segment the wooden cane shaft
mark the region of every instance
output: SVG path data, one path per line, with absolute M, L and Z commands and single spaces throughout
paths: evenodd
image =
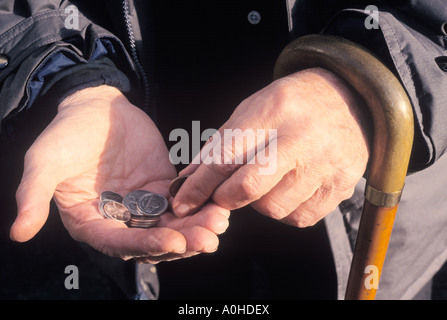
M 384 263 L 391 235 L 398 206 L 390 208 L 382 207 L 377 207 L 365 200 L 363 209 L 361 222 L 356 243 L 345 299 L 350 300 L 373 300 L 375 297 Z M 378 275 L 373 273 L 378 271 Z

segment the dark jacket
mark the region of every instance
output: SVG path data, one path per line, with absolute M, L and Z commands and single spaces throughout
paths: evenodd
M 285 44 L 285 22 L 292 38 L 309 33 L 319 33 L 326 26 L 325 32 L 339 34 L 365 45 L 379 55 L 400 78 L 412 101 L 416 118 L 416 145 L 411 168 L 421 169 L 434 163 L 445 151 L 447 144 L 447 133 L 443 128 L 447 113 L 445 106 L 446 66 L 445 47 L 447 8 L 443 0 L 380 1 L 380 30 L 368 30 L 363 26 L 367 15 L 362 11 L 372 1 L 306 1 L 300 0 L 276 1 L 246 1 L 242 2 L 218 1 L 210 6 L 207 1 L 157 3 L 148 5 L 148 1 L 73 1 L 79 10 L 79 27 L 75 29 L 66 28 L 66 23 L 72 13 L 69 1 L 3 1 L 0 16 L 0 53 L 8 62 L 0 71 L 0 98 L 2 102 L 0 113 L 2 119 L 8 118 L 31 106 L 38 97 L 44 94 L 65 75 L 74 74 L 66 70 L 74 65 L 90 63 L 99 57 L 92 56 L 99 44 L 104 44 L 104 52 L 98 55 L 108 57 L 95 67 L 93 83 L 107 83 L 118 86 L 142 106 L 149 97 L 150 84 L 157 90 L 157 70 L 150 69 L 159 62 L 161 41 L 153 29 L 172 37 L 174 29 L 178 35 L 185 35 L 176 23 L 181 20 L 183 29 L 202 35 L 206 44 L 212 36 L 228 42 L 224 35 L 225 30 L 239 41 L 221 44 L 237 46 L 244 42 L 243 36 L 251 35 L 241 19 L 252 8 L 257 8 L 267 15 L 262 27 L 271 29 L 257 33 L 266 46 L 259 46 L 260 40 L 242 47 L 240 61 L 244 61 L 244 51 L 251 54 L 255 49 L 263 50 L 264 66 L 270 67 L 280 47 Z M 38 73 L 44 66 L 54 62 L 51 58 L 58 52 L 63 52 L 64 56 L 58 67 Z M 82 86 L 79 82 L 61 86 L 67 94 Z M 126 75 L 131 83 L 123 84 L 116 72 L 111 69 L 116 68 Z M 92 75 L 85 70 L 82 83 L 90 82 Z M 211 59 L 224 61 L 210 49 Z M 187 16 L 201 13 L 201 21 Z M 99 79 L 97 70 L 102 68 L 106 70 Z M 181 45 L 185 44 L 180 37 L 174 38 Z M 173 46 L 165 45 L 166 50 L 173 50 Z M 234 54 L 231 50 L 223 51 L 227 54 Z M 138 89 L 138 93 L 132 93 L 130 89 Z

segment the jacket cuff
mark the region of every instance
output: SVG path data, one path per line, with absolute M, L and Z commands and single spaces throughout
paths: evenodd
M 53 74 L 79 64 L 89 64 L 101 56 L 106 56 L 113 61 L 116 65 L 132 82 L 132 88 L 134 99 L 139 100 L 140 98 L 138 74 L 133 63 L 122 42 L 110 32 L 94 24 L 79 12 L 79 28 L 66 28 L 65 22 L 69 14 L 64 9 L 67 3 L 58 8 L 50 5 L 35 8 L 30 12 L 20 14 L 11 11 L 6 13 L 10 23 L 2 27 L 2 33 L 0 40 L 1 54 L 8 58 L 8 65 L 0 71 L 0 84 L 2 88 L 0 92 L 0 100 L 2 104 L 0 111 L 0 117 L 2 124 L 30 110 L 36 99 L 40 96 L 43 85 Z M 45 67 L 50 65 L 58 67 L 55 69 Z M 39 109 L 43 106 L 39 105 Z
M 105 85 L 113 86 L 119 89 L 125 95 L 130 93 L 131 84 L 129 78 L 121 71 L 116 67 L 112 60 L 106 57 L 102 57 L 88 64 L 82 64 L 67 68 L 49 77 L 42 87 L 40 91 L 38 100 L 45 101 L 45 104 L 56 106 L 67 97 L 77 91 L 90 87 Z
M 117 87 L 124 92 L 130 91 L 130 81 L 126 75 L 118 69 L 112 60 L 108 56 L 112 55 L 115 50 L 107 40 L 103 39 L 98 39 L 95 43 L 95 47 L 88 62 L 80 60 L 69 51 L 64 49 L 57 51 L 50 56 L 34 72 L 27 84 L 28 99 L 21 109 L 29 109 L 40 96 L 48 95 L 48 91 L 55 85 L 61 91 L 51 90 L 52 97 L 61 96 L 57 100 L 59 101 L 77 90 L 91 86 L 95 86 L 103 84 L 108 84 Z

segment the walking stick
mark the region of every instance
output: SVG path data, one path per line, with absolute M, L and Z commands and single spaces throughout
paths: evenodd
M 365 49 L 343 38 L 326 35 L 309 35 L 293 41 L 282 51 L 275 66 L 274 77 L 279 78 L 306 68 L 321 67 L 338 75 L 356 90 L 366 103 L 372 116 L 374 133 L 365 193 L 365 199 L 349 277 L 345 299 L 374 300 L 378 284 L 373 285 L 369 282 L 370 270 L 377 270 L 381 274 L 396 214 L 407 172 L 413 141 L 413 112 L 406 93 L 398 80 L 381 62 Z

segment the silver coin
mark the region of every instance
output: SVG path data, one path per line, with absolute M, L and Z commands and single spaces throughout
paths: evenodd
M 122 203 L 129 210 L 131 214 L 136 215 L 140 215 L 142 214 L 138 212 L 137 206 L 138 200 L 143 196 L 147 194 L 151 194 L 151 192 L 144 190 L 134 190 L 125 196 Z
M 105 191 L 101 193 L 100 197 L 100 201 L 104 201 L 108 200 L 117 202 L 122 203 L 123 199 L 123 198 L 120 194 L 110 191 Z
M 137 203 L 137 210 L 142 213 L 146 215 L 153 216 L 159 216 L 167 210 L 168 206 L 168 200 L 162 195 L 154 193 L 149 194 L 142 195 L 139 199 Z
M 104 216 L 102 217 L 109 218 L 111 217 L 108 217 L 103 208 L 103 207 L 107 201 L 100 201 L 99 204 L 99 209 L 101 213 Z
M 105 217 L 122 222 L 126 222 L 130 221 L 131 217 L 131 215 L 127 208 L 122 204 L 118 202 L 105 200 L 100 203 L 100 207 L 101 211 Z

